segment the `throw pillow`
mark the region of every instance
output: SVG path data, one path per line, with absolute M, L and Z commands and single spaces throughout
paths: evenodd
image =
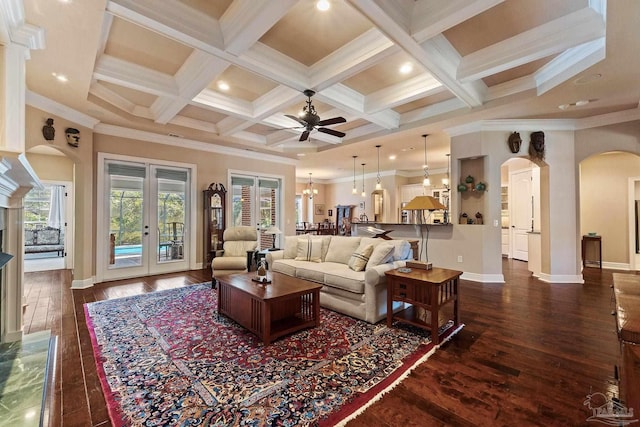
M 369 260 L 366 266 L 367 269 L 371 267 L 389 262 L 393 259 L 394 247 L 393 245 L 387 243 L 383 243 L 376 246 L 373 251 Z
M 322 248 L 322 239 L 317 239 L 299 238 L 297 244 L 297 252 L 295 260 L 302 261 L 321 262 Z
M 371 255 L 373 251 L 373 245 L 369 244 L 370 245 L 360 245 L 352 255 L 348 263 L 349 268 L 355 271 L 360 271 L 364 270 Z

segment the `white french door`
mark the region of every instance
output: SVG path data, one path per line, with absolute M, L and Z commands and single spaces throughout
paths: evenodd
M 190 235 L 191 211 L 191 168 L 157 164 L 144 161 L 132 161 L 104 158 L 100 175 L 102 179 L 101 192 L 98 199 L 104 208 L 100 216 L 97 253 L 98 281 L 111 280 L 177 271 L 183 271 L 189 269 L 191 253 Z
M 230 226 L 255 226 L 258 231 L 258 248 L 261 250 L 279 246 L 280 234 L 268 234 L 270 227 L 277 227 L 281 230 L 281 202 L 282 179 L 278 177 L 266 177 L 245 175 L 241 173 L 231 173 L 231 217 Z

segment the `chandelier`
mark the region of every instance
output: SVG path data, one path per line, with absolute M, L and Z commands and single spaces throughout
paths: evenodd
M 352 194 L 357 194 L 356 181 L 356 166 L 355 159 L 359 156 L 355 156 L 354 154 L 353 159 L 353 183 Z
M 303 189 L 303 194 L 307 196 L 310 200 L 313 199 L 313 196 L 318 194 L 318 189 L 314 187 L 311 178 L 312 173 L 309 173 L 309 183 L 307 184 L 307 188 Z
M 445 178 L 442 179 L 442 183 L 445 188 L 445 189 L 449 189 L 449 177 L 450 173 L 449 170 L 450 166 L 449 165 L 450 157 L 450 153 L 448 153 L 446 154 L 447 158 L 447 170 Z
M 380 171 L 379 158 L 380 149 L 381 145 L 376 145 L 377 151 L 377 180 L 375 189 L 378 190 L 382 190 L 381 181 Z
M 366 197 L 365 186 L 365 181 L 364 183 L 365 177 L 365 175 L 364 168 L 366 164 L 364 163 L 362 163 L 362 191 L 361 195 L 362 197 Z
M 424 173 L 423 186 L 430 186 L 430 182 L 428 170 L 427 155 L 427 143 L 426 141 L 428 134 L 421 135 L 424 139 Z

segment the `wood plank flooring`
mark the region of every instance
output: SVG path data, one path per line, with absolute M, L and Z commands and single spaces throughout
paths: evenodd
M 407 379 L 351 422 L 348 426 L 568 426 L 591 425 L 585 419 L 592 414 L 582 403 L 591 391 L 618 397 L 618 383 L 614 377 L 614 366 L 620 363 L 620 348 L 617 340 L 611 300 L 611 270 L 585 269 L 585 284 L 549 284 L 533 279 L 522 262 L 503 260 L 506 284 L 483 284 L 461 280 L 460 288 L 460 311 L 464 329 L 425 363 L 415 369 Z M 25 310 L 25 333 L 48 329 L 60 337 L 59 361 L 56 370 L 51 426 L 106 426 L 110 425 L 96 370 L 90 341 L 84 318 L 83 303 L 200 283 L 210 279 L 209 271 L 197 271 L 104 283 L 85 290 L 69 290 L 71 279 L 68 271 L 25 273 L 25 291 L 28 305 Z

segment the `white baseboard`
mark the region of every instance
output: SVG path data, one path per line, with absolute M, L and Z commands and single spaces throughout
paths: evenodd
M 94 278 L 93 277 L 81 280 L 72 280 L 71 289 L 84 289 L 92 287 L 95 282 Z
M 621 263 L 607 262 L 603 262 L 602 265 L 603 268 L 610 269 L 621 270 L 630 271 L 631 267 L 629 263 Z
M 540 273 L 538 279 L 544 282 L 551 283 L 556 283 L 577 284 L 583 284 L 584 282 L 582 275 L 551 275 L 544 273 Z
M 484 283 L 505 283 L 504 276 L 501 274 L 481 274 L 465 272 L 461 275 L 461 279 L 466 280 Z

